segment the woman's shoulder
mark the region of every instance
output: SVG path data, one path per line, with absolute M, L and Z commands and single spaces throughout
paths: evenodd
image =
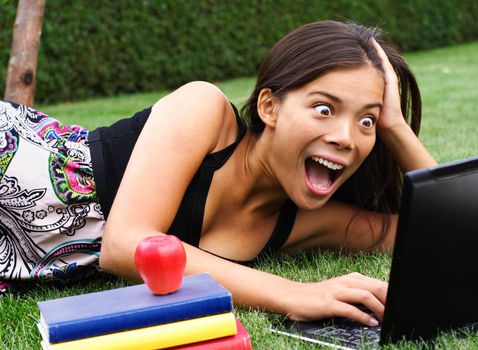
M 220 149 L 234 140 L 237 134 L 237 124 L 236 115 L 231 103 L 227 97 L 218 87 L 211 83 L 204 81 L 194 81 L 181 86 L 170 94 L 158 101 L 152 109 L 175 110 L 170 114 L 176 116 L 170 122 L 176 122 L 182 125 L 183 130 L 191 128 L 195 130 L 194 134 L 206 137 L 208 135 L 214 139 L 210 152 Z
M 210 82 L 206 81 L 202 81 L 198 80 L 199 81 L 192 81 L 185 84 L 178 88 L 178 90 L 186 90 L 193 91 L 199 94 L 212 94 L 218 96 L 223 96 L 224 98 L 224 94 L 220 88 L 214 84 Z
M 193 81 L 183 85 L 161 100 L 168 99 L 177 99 L 181 101 L 183 105 L 189 105 L 192 107 L 202 107 L 206 110 L 218 114 L 224 110 L 229 101 L 225 94 L 215 85 L 209 82 L 203 81 Z

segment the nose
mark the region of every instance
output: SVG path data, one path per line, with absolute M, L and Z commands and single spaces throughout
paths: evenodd
M 334 120 L 334 124 L 332 128 L 325 134 L 324 138 L 325 142 L 339 149 L 348 150 L 352 150 L 354 147 L 354 143 L 353 136 L 354 126 L 352 120 L 345 118 L 342 119 L 338 118 Z

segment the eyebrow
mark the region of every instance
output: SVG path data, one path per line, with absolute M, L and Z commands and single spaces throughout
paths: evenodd
M 309 95 L 316 95 L 316 94 L 324 96 L 338 103 L 343 103 L 343 100 L 338 97 L 327 92 L 321 91 L 313 91 L 308 94 Z M 364 106 L 364 108 L 374 108 L 376 107 L 381 108 L 383 107 L 382 103 L 372 103 Z

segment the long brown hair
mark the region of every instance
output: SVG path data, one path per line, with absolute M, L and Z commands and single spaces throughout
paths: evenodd
M 398 76 L 402 113 L 414 132 L 418 134 L 421 118 L 421 97 L 414 75 L 404 60 L 393 46 L 386 41 L 378 28 L 369 28 L 356 24 L 331 21 L 321 21 L 302 26 L 284 37 L 274 46 L 261 64 L 255 88 L 242 110 L 242 115 L 248 120 L 250 129 L 255 133 L 261 133 L 265 126 L 257 113 L 257 101 L 260 91 L 268 87 L 276 98 L 281 99 L 287 92 L 299 88 L 316 79 L 321 75 L 332 70 L 361 67 L 371 62 L 376 68 L 383 71 L 379 60 L 371 42 L 372 37 L 382 46 Z M 380 237 L 384 238 L 390 227 L 390 214 L 399 210 L 403 177 L 401 170 L 389 151 L 377 134 L 377 140 L 370 154 L 360 167 L 341 187 L 334 195 L 334 198 L 355 204 L 363 208 L 380 212 L 386 214 Z

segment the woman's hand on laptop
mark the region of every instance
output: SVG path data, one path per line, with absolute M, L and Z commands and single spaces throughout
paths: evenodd
M 365 312 L 360 309 L 357 305 L 363 305 L 376 315 L 379 320 L 382 320 L 383 316 L 388 283 L 356 273 L 346 275 L 330 279 L 315 283 L 300 283 L 300 291 L 290 301 L 290 308 L 294 312 L 289 312 L 288 316 L 291 320 L 304 321 L 308 321 L 333 317 L 344 317 L 361 323 L 370 326 L 378 326 L 377 320 Z

